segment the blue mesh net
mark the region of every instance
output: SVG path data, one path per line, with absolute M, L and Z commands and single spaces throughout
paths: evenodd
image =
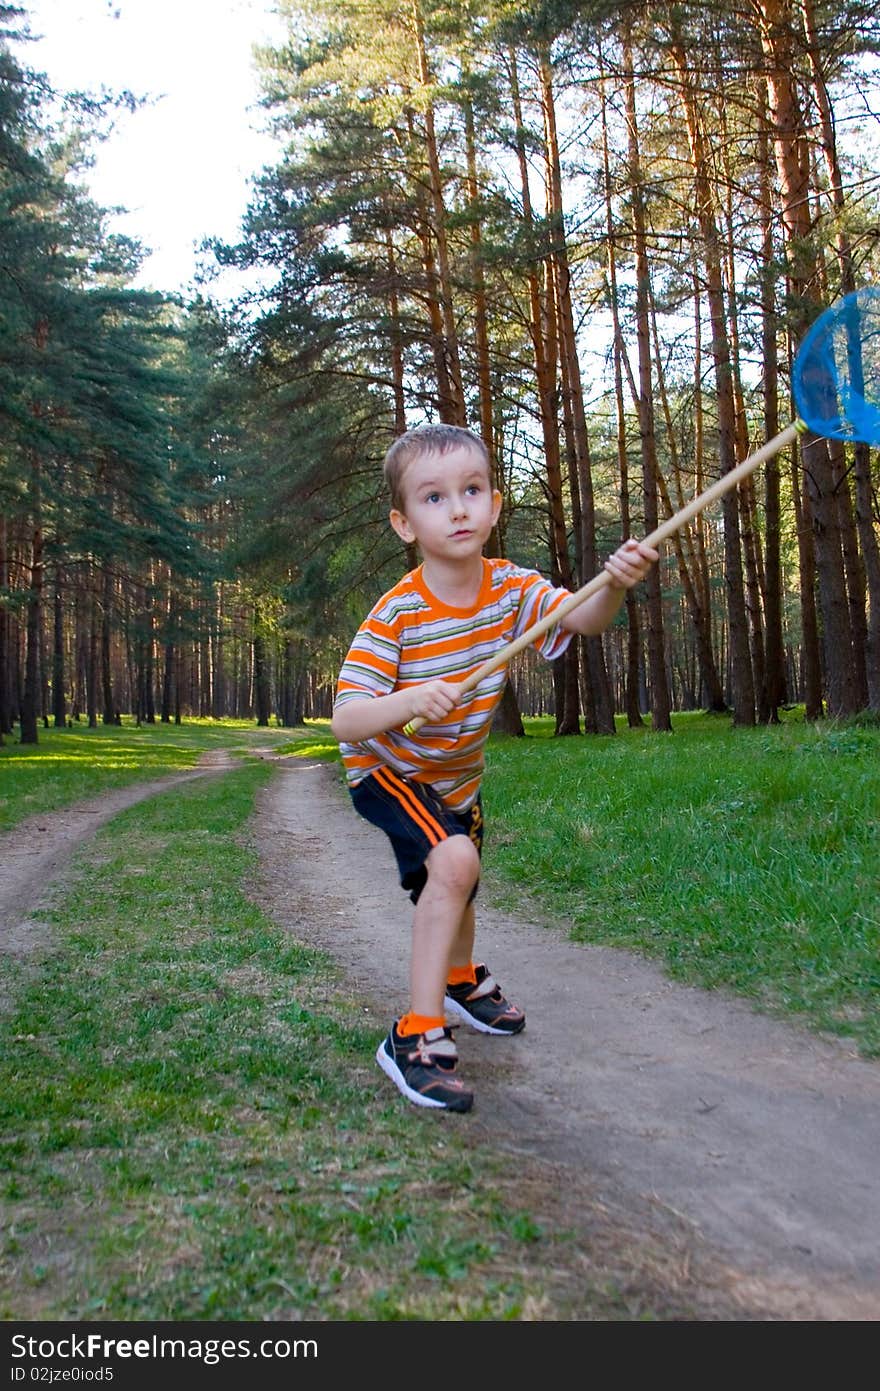
M 868 287 L 846 296 L 822 314 L 812 326 L 802 342 L 793 366 L 793 391 L 800 419 L 815 434 L 880 445 L 880 287 Z

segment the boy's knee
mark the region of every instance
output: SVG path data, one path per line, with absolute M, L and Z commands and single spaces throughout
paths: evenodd
M 463 893 L 469 893 L 478 880 L 480 872 L 480 859 L 477 849 L 466 835 L 451 835 L 432 850 L 426 862 L 429 877 L 438 880 L 451 890 Z

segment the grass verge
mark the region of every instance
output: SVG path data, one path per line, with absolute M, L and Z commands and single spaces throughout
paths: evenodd
M 864 1056 L 880 1056 L 880 729 L 832 724 L 808 725 L 795 719 L 773 729 L 735 730 L 718 717 L 678 715 L 671 735 L 623 729 L 610 737 L 492 739 L 483 794 L 488 828 L 485 860 L 499 895 L 514 905 L 529 891 L 554 917 L 567 923 L 573 939 L 634 949 L 661 960 L 673 977 L 707 988 L 728 987 L 773 1012 L 797 1015 L 805 1025 L 851 1039 Z M 532 735 L 548 734 L 547 723 L 533 723 Z

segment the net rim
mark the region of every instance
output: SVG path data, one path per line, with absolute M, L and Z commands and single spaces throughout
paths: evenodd
M 858 424 L 838 410 L 834 417 L 824 417 L 812 409 L 812 399 L 804 388 L 802 378 L 803 368 L 814 354 L 820 360 L 822 349 L 817 347 L 823 337 L 831 339 L 851 308 L 856 308 L 863 314 L 869 305 L 880 321 L 880 285 L 866 285 L 838 299 L 820 313 L 808 330 L 800 344 L 792 366 L 792 387 L 801 426 L 820 437 L 841 439 L 845 441 L 866 443 L 873 447 L 880 446 L 880 407 L 870 403 L 858 393 L 853 393 L 864 408 L 864 416 L 860 410 Z

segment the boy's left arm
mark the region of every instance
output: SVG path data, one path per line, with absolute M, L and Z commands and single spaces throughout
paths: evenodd
M 604 568 L 609 575 L 609 582 L 562 618 L 560 626 L 569 631 L 589 636 L 601 634 L 613 620 L 620 608 L 626 591 L 640 582 L 659 558 L 659 551 L 636 539 L 628 539 L 606 561 Z

